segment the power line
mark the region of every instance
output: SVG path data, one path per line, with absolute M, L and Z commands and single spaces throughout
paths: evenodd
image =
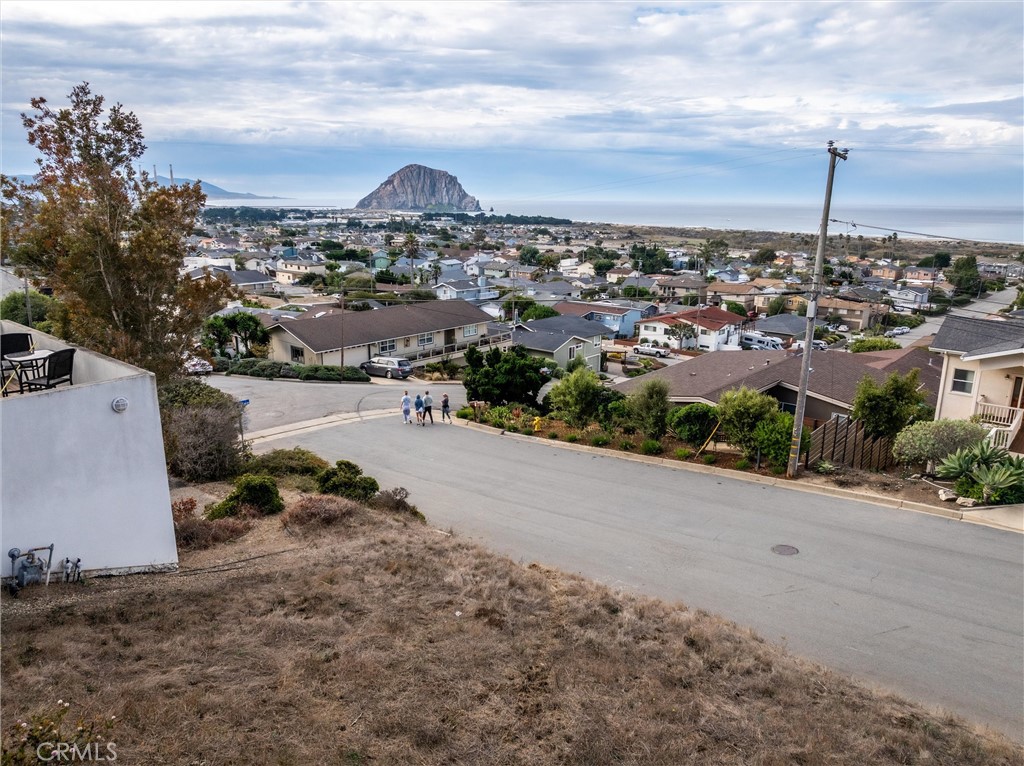
M 852 227 L 853 229 L 864 228 L 891 232 L 936 239 L 964 242 L 973 242 L 995 244 L 1003 244 L 1012 245 L 1017 243 L 1008 243 L 996 240 L 973 239 L 947 235 L 933 234 L 904 230 L 888 227 L 879 226 L 835 219 L 828 219 L 833 223 L 842 223 Z

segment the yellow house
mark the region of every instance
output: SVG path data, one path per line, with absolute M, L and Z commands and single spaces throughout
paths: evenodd
M 1024 435 L 1021 428 L 1024 417 L 1024 319 L 988 320 L 947 315 L 930 348 L 943 354 L 943 365 L 936 409 L 936 419 L 968 419 L 974 417 L 990 428 L 989 439 L 995 446 L 1005 447 L 1015 453 L 1024 454 Z

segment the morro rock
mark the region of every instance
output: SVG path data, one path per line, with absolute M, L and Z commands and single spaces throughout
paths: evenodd
M 481 212 L 479 201 L 464 190 L 456 177 L 445 171 L 430 168 L 416 164 L 409 164 L 391 175 L 375 190 L 357 203 L 356 209 L 420 211 L 461 212 Z

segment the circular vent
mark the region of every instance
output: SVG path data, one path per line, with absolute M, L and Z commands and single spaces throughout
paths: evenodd
M 113 410 L 118 413 L 122 413 L 126 411 L 129 405 L 128 399 L 122 396 L 114 399 L 111 404 Z

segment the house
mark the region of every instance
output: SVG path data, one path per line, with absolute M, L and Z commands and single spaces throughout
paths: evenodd
M 992 428 L 989 439 L 998 446 L 1005 447 L 1016 453 L 1024 453 L 1024 437 L 1021 426 L 1024 415 L 1024 319 L 991 320 L 947 315 L 929 348 L 943 355 L 941 382 L 936 409 L 936 419 L 976 419 Z
M 755 297 L 762 294 L 762 289 L 758 286 L 747 283 L 713 282 L 707 285 L 707 303 L 712 306 L 720 306 L 724 303 L 729 302 L 741 303 L 748 312 L 753 312 L 755 308 Z
M 284 285 L 294 285 L 307 274 L 325 275 L 327 263 L 308 259 L 288 258 L 281 258 L 268 267 L 268 273 L 272 274 L 278 283 Z
M 616 385 L 615 389 L 627 394 L 634 391 L 647 380 L 662 380 L 669 386 L 669 401 L 679 404 L 701 402 L 714 405 L 725 391 L 746 387 L 770 395 L 779 401 L 781 409 L 794 413 L 799 389 L 803 355 L 799 352 L 750 350 L 731 353 L 720 352 L 701 355 Z M 832 418 L 849 418 L 859 381 L 867 375 L 881 385 L 894 372 L 904 374 L 911 369 L 920 369 L 922 387 L 927 393 L 927 403 L 935 402 L 940 368 L 937 363 L 929 366 L 929 352 L 921 348 L 899 349 L 888 356 L 889 352 L 852 354 L 827 351 L 814 354 L 805 409 L 805 425 L 813 430 Z
M 851 300 L 840 297 L 824 296 L 819 299 L 817 307 L 817 316 L 822 318 L 831 317 L 838 317 L 842 323 L 847 325 L 854 331 L 864 329 L 875 325 L 888 310 L 888 306 L 884 304 Z
M 870 275 L 873 277 L 894 281 L 902 279 L 904 274 L 903 269 L 896 264 L 885 262 L 878 262 L 870 267 Z
M 908 285 L 923 286 L 933 285 L 943 280 L 942 273 L 940 269 L 932 267 L 908 267 L 904 273 L 903 278 Z
M 739 347 L 740 342 L 739 337 L 744 318 L 730 312 L 713 307 L 693 309 L 670 315 L 660 315 L 646 319 L 639 325 L 639 337 L 641 341 L 646 340 L 679 349 L 686 348 L 694 348 L 705 351 L 718 351 L 727 346 Z M 682 337 L 689 333 L 693 337 Z
M 513 330 L 513 344 L 523 346 L 531 356 L 543 359 L 552 365 L 564 369 L 577 358 L 583 358 L 589 368 L 595 372 L 601 372 L 601 343 L 607 328 L 603 324 L 573 316 L 558 316 L 517 324 Z
M 784 342 L 794 338 L 803 339 L 806 334 L 806 316 L 783 313 L 757 320 L 754 324 L 755 330 L 768 336 L 778 337 Z M 825 327 L 825 322 L 820 319 L 815 319 L 814 323 L 816 327 Z
M 887 294 L 893 302 L 894 306 L 900 309 L 910 311 L 919 311 L 928 307 L 930 290 L 926 287 L 909 285 L 905 287 L 890 289 Z
M 0 506 L 2 513 L 0 544 L 5 551 L 53 545 L 53 569 L 58 571 L 60 559 L 80 559 L 83 571 L 104 574 L 173 570 L 178 564 L 155 378 L 152 373 L 9 321 L 0 321 L 1 333 L 30 333 L 35 349 L 60 350 L 74 347 L 73 384 L 35 392 L 15 393 L 0 399 L 0 438 L 4 447 L 0 454 Z
M 681 299 L 688 299 L 695 303 L 707 303 L 708 283 L 699 277 L 683 276 L 677 276 L 659 280 L 656 286 L 658 296 L 674 300 Z
M 608 329 L 608 337 L 630 338 L 636 334 L 636 324 L 643 316 L 642 310 L 636 307 L 622 306 L 607 302 L 588 302 L 562 301 L 553 305 L 553 309 L 563 316 L 576 316 L 604 324 Z
M 463 279 L 451 279 L 439 282 L 432 288 L 439 299 L 444 301 L 451 300 L 480 301 L 494 300 L 499 297 L 498 291 L 492 286 L 488 285 L 485 277 L 481 276 L 477 280 Z
M 488 334 L 487 326 L 493 317 L 462 299 L 397 305 L 373 311 L 351 312 L 320 312 L 315 316 L 277 322 L 270 326 L 270 360 L 308 364 L 357 366 L 375 356 L 390 356 L 406 358 L 420 365 L 444 359 L 461 360 L 469 346 L 508 348 L 511 343 L 511 332 L 493 336 Z

